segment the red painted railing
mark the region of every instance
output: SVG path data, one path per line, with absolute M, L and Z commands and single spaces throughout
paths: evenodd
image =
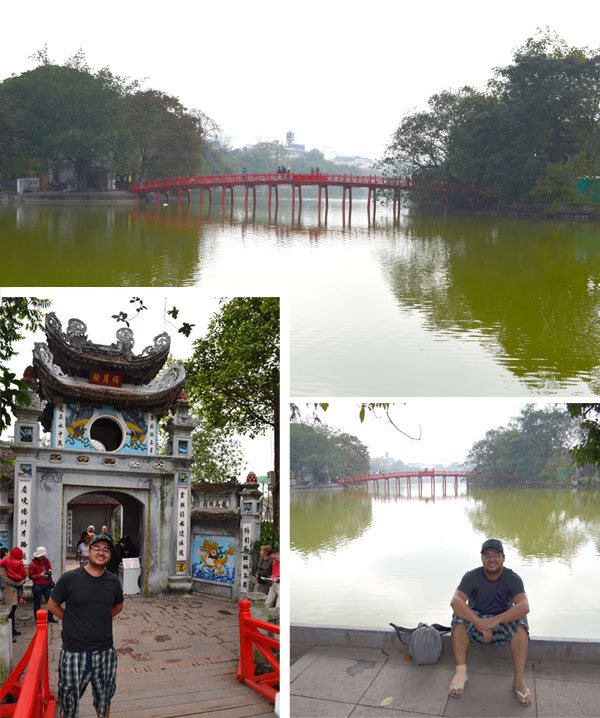
M 0 713 L 3 718 L 54 718 L 56 711 L 56 701 L 49 688 L 48 662 L 48 633 L 47 614 L 46 610 L 38 610 L 37 615 L 37 630 L 35 635 L 23 656 L 0 689 Z M 9 695 L 18 698 L 16 703 L 2 703 Z M 21 678 L 26 669 L 25 678 Z
M 240 656 L 237 673 L 237 679 L 247 685 L 272 702 L 274 702 L 279 689 L 280 673 L 280 664 L 275 652 L 279 650 L 279 639 L 265 634 L 270 633 L 279 635 L 280 630 L 279 626 L 258 619 L 252 618 L 250 610 L 250 600 L 239 600 Z M 256 665 L 254 661 L 254 647 L 260 652 L 273 670 L 256 676 Z
M 342 485 L 347 485 L 373 481 L 400 478 L 416 478 L 433 477 L 460 478 L 479 477 L 483 475 L 481 472 L 445 470 L 435 469 L 423 469 L 425 470 L 403 471 L 344 477 L 337 482 Z
M 413 189 L 415 185 L 411 177 L 390 177 L 374 175 L 362 176 L 347 174 L 265 173 L 252 174 L 191 176 L 135 182 L 130 187 L 130 191 L 137 194 L 143 194 L 154 191 L 165 191 L 183 189 L 193 189 L 219 187 L 229 187 L 239 185 L 274 185 L 278 184 L 348 186 L 367 188 L 402 189 Z

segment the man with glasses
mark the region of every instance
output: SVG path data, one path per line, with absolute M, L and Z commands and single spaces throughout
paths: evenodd
M 529 606 L 522 579 L 512 570 L 504 567 L 505 556 L 502 543 L 497 539 L 487 539 L 481 547 L 482 566 L 465 573 L 450 603 L 454 613 L 452 620 L 452 643 L 457 670 L 449 688 L 449 695 L 453 697 L 462 696 L 467 678 L 467 654 L 470 642 L 485 644 L 509 644 L 513 658 L 514 676 L 512 687 L 517 701 L 525 706 L 533 703 L 533 696 L 525 682 L 525 668 L 529 638 L 527 617 Z
M 92 685 L 93 702 L 98 718 L 109 718 L 111 701 L 116 689 L 117 654 L 113 644 L 112 625 L 113 618 L 122 611 L 124 598 L 121 586 L 117 577 L 105 569 L 111 556 L 112 542 L 107 534 L 93 535 L 90 542 L 89 564 L 63 574 L 57 582 L 48 601 L 48 608 L 55 616 L 63 621 L 62 639 L 63 645 L 59 658 L 58 701 L 62 718 L 76 718 L 79 713 L 79 701 L 90 681 Z

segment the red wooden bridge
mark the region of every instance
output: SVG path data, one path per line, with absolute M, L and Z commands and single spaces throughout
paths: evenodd
M 466 479 L 468 492 L 468 482 L 470 478 L 483 476 L 481 472 L 463 471 L 456 471 L 441 469 L 425 469 L 421 470 L 412 470 L 387 473 L 382 473 L 344 477 L 338 481 L 339 485 L 350 487 L 355 486 L 367 488 L 371 486 L 378 495 L 381 487 L 383 494 L 390 495 L 390 481 L 395 488 L 395 493 L 400 494 L 404 484 L 404 495 L 409 499 L 415 489 L 419 498 L 423 498 L 423 488 L 429 484 L 431 497 L 435 498 L 436 479 L 441 479 L 442 496 L 446 497 L 450 488 L 455 497 L 459 494 L 459 479 Z
M 447 207 L 449 195 L 458 194 L 473 198 L 494 196 L 488 189 L 477 186 L 469 187 L 460 183 L 444 182 L 423 183 L 415 181 L 411 176 L 395 177 L 379 175 L 365 175 L 306 173 L 285 172 L 226 175 L 203 175 L 134 182 L 130 187 L 130 191 L 140 197 L 155 193 L 157 208 L 161 203 L 161 195 L 165 195 L 168 204 L 171 193 L 176 192 L 179 207 L 185 192 L 189 207 L 191 203 L 190 190 L 199 190 L 200 209 L 203 210 L 204 192 L 208 191 L 209 207 L 212 207 L 212 190 L 221 189 L 220 203 L 223 213 L 227 192 L 233 208 L 235 186 L 244 188 L 245 211 L 248 215 L 249 194 L 252 189 L 253 207 L 256 208 L 256 186 L 268 187 L 268 210 L 270 215 L 274 195 L 276 212 L 279 201 L 279 187 L 290 185 L 291 189 L 292 219 L 295 215 L 296 193 L 300 212 L 302 207 L 302 187 L 316 187 L 318 191 L 318 211 L 320 217 L 323 194 L 325 203 L 325 211 L 328 212 L 329 187 L 342 187 L 342 211 L 345 218 L 346 202 L 348 202 L 350 221 L 352 210 L 352 189 L 368 189 L 367 210 L 371 218 L 371 208 L 375 220 L 377 190 L 393 190 L 393 210 L 394 222 L 399 216 L 400 191 L 426 190 L 445 196 Z

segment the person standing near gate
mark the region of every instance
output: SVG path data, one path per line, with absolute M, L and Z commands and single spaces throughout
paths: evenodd
M 47 551 L 45 547 L 41 546 L 33 552 L 33 559 L 29 566 L 29 576 L 32 582 L 34 621 L 37 616 L 37 612 L 41 607 L 42 597 L 44 597 L 47 604 L 50 597 L 51 591 L 54 584 L 52 578 L 52 566 L 47 556 Z M 57 621 L 52 613 L 48 611 L 48 623 L 57 623 Z
M 63 645 L 59 658 L 58 700 L 62 718 L 77 718 L 80 698 L 91 680 L 93 695 L 93 702 L 98 718 L 109 718 L 111 701 L 116 690 L 117 654 L 113 644 L 112 626 L 114 617 L 122 611 L 124 598 L 120 582 L 115 575 L 107 571 L 107 565 L 111 555 L 112 540 L 106 534 L 97 534 L 90 541 L 89 564 L 63 574 L 54 587 L 48 605 L 49 610 L 63 622 L 62 639 Z

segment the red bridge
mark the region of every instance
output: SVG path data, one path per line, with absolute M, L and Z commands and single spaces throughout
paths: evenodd
M 208 191 L 209 206 L 212 206 L 212 189 L 221 189 L 220 207 L 224 210 L 226 192 L 229 192 L 231 205 L 233 207 L 234 187 L 243 187 L 245 191 L 245 209 L 248 214 L 249 191 L 252 190 L 254 209 L 256 205 L 256 186 L 268 186 L 268 210 L 271 215 L 272 197 L 274 192 L 277 212 L 279 199 L 278 188 L 283 185 L 291 185 L 292 219 L 295 214 L 296 193 L 298 194 L 299 212 L 302 207 L 302 187 L 318 187 L 318 205 L 319 217 L 321 212 L 322 194 L 324 194 L 326 213 L 328 209 L 328 187 L 342 187 L 342 210 L 345 218 L 346 199 L 348 198 L 350 220 L 352 209 L 352 192 L 353 188 L 368 189 L 367 209 L 370 217 L 372 204 L 373 219 L 375 218 L 377 190 L 393 190 L 393 208 L 394 222 L 399 216 L 400 192 L 422 190 L 445 195 L 447 207 L 449 194 L 461 194 L 471 198 L 480 197 L 492 198 L 493 194 L 485 188 L 476 186 L 470 187 L 459 183 L 443 182 L 424 183 L 416 182 L 411 176 L 393 177 L 376 175 L 358 176 L 347 174 L 287 173 L 259 173 L 253 174 L 192 176 L 134 182 L 130 187 L 130 191 L 140 197 L 155 192 L 157 207 L 161 202 L 161 194 L 165 194 L 168 202 L 171 192 L 177 192 L 178 206 L 181 206 L 182 196 L 185 191 L 189 207 L 191 202 L 190 189 L 199 190 L 201 212 L 203 208 L 204 190 Z
M 402 483 L 405 487 L 405 495 L 410 498 L 415 487 L 418 497 L 422 498 L 424 485 L 429 483 L 431 497 L 435 499 L 435 480 L 441 478 L 442 482 L 442 496 L 447 496 L 449 479 L 451 483 L 451 487 L 455 496 L 458 496 L 458 485 L 459 479 L 467 479 L 467 491 L 469 478 L 484 476 L 481 472 L 463 471 L 455 471 L 440 469 L 426 469 L 420 470 L 404 471 L 345 477 L 339 480 L 339 484 L 343 486 L 361 486 L 367 488 L 371 483 L 376 493 L 379 493 L 381 484 L 383 484 L 383 493 L 390 495 L 390 482 L 395 482 L 396 493 L 400 495 Z M 416 482 L 416 488 L 413 484 L 414 478 Z

